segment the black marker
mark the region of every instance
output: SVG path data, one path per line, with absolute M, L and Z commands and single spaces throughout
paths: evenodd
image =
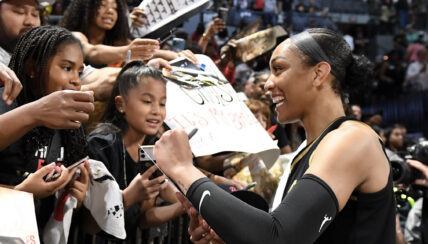
M 198 130 L 198 128 L 195 128 L 193 129 L 189 132 L 188 137 L 189 140 L 195 135 Z
M 161 45 L 168 40 L 173 37 L 174 37 L 174 35 L 177 30 L 175 27 L 171 29 L 169 35 L 164 38 L 165 39 L 159 40 L 158 38 L 159 44 L 160 45 Z

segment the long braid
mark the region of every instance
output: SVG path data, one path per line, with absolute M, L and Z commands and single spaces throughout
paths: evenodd
M 17 98 L 18 106 L 35 101 L 45 95 L 49 95 L 43 89 L 43 83 L 47 81 L 49 71 L 48 63 L 49 59 L 56 54 L 60 46 L 66 44 L 76 44 L 80 46 L 80 42 L 67 29 L 56 26 L 42 26 L 31 29 L 19 39 L 11 59 L 9 66 L 16 74 L 23 86 L 23 90 Z M 86 154 L 87 143 L 82 129 L 74 130 L 61 130 L 62 139 L 65 150 L 65 162 L 72 163 Z M 44 127 L 36 127 L 24 136 L 25 147 L 24 149 L 27 156 L 30 157 L 42 146 L 48 145 L 55 131 Z

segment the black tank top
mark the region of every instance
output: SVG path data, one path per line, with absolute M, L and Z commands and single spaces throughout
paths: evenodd
M 322 235 L 317 239 L 316 244 L 326 243 L 331 244 L 335 243 L 346 244 L 395 244 L 395 200 L 393 191 L 392 174 L 390 173 L 386 187 L 375 193 L 363 193 L 354 191 L 344 208 L 338 214 L 330 225 Z M 284 197 L 297 180 L 301 178 L 308 168 L 313 153 L 323 138 L 330 132 L 338 128 L 345 120 L 352 120 L 349 118 L 341 117 L 336 120 L 316 139 L 296 155 L 291 164 L 291 172 L 285 188 Z M 380 139 L 383 148 L 385 147 Z

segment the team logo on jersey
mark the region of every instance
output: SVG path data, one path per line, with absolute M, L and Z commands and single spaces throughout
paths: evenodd
M 321 224 L 320 229 L 319 227 L 319 232 L 321 232 L 321 230 L 325 223 L 332 220 L 332 217 L 328 217 L 327 214 L 325 214 L 324 219 Z

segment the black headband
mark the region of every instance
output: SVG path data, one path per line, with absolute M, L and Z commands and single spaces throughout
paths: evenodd
M 323 61 L 328 62 L 331 68 L 331 72 L 338 80 L 342 80 L 344 78 L 332 65 L 332 63 L 329 58 L 325 53 L 323 50 L 312 36 L 311 34 L 306 31 L 305 31 L 295 35 L 291 36 L 290 39 L 304 54 L 308 56 L 314 60 L 318 63 Z

